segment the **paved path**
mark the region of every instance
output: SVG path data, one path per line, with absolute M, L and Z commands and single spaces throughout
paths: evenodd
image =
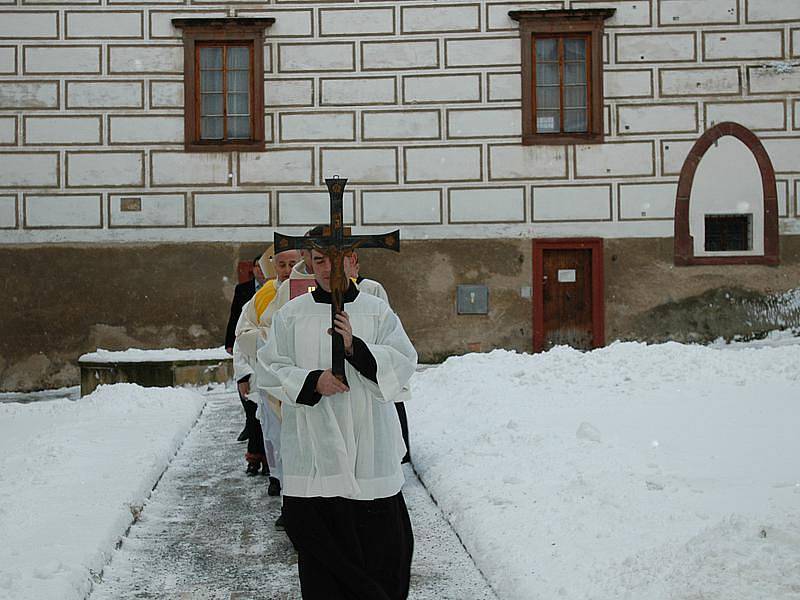
M 267 477 L 246 477 L 244 458 L 245 444 L 234 441 L 243 423 L 241 405 L 233 393 L 211 395 L 202 415 L 158 484 L 136 523 L 105 569 L 88 600 L 158 599 L 163 600 L 272 600 L 300 598 L 295 554 L 285 534 L 275 530 L 273 524 L 279 513 L 279 499 L 266 496 Z M 404 492 L 415 531 L 415 550 L 410 598 L 416 600 L 495 600 L 493 594 L 413 471 L 407 467 Z

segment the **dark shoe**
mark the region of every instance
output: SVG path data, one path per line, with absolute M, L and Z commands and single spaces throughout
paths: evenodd
M 279 496 L 281 489 L 280 481 L 273 477 L 269 477 L 268 496 Z
M 275 522 L 274 527 L 275 525 L 275 529 L 281 531 L 285 531 L 285 523 L 283 514 L 281 512 L 281 514 Z
M 245 427 L 237 437 L 237 441 L 241 442 L 246 440 L 249 439 L 248 427 Z
M 257 463 L 248 463 L 247 469 L 246 470 L 246 474 L 250 476 L 258 475 L 259 471 L 259 464 Z

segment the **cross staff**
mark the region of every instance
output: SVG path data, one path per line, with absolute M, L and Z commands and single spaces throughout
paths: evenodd
M 358 248 L 383 248 L 399 252 L 399 230 L 379 235 L 351 235 L 350 227 L 343 227 L 343 193 L 347 180 L 335 176 L 325 180 L 330 196 L 330 225 L 325 227 L 322 235 L 302 237 L 287 236 L 276 232 L 274 236 L 275 254 L 294 249 L 316 250 L 330 258 L 331 266 L 330 284 L 332 297 L 331 312 L 332 354 L 332 372 L 337 379 L 346 384 L 344 363 L 345 359 L 343 337 L 334 330 L 334 317 L 344 309 L 343 297 L 350 284 L 344 270 L 344 257 Z

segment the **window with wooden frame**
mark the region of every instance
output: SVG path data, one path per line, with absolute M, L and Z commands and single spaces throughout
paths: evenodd
M 522 63 L 522 144 L 602 143 L 604 136 L 603 82 L 603 32 L 605 20 L 614 14 L 615 9 L 598 9 L 522 11 L 509 11 L 510 17 L 520 23 Z
M 238 150 L 243 151 L 263 151 L 265 147 L 264 116 L 264 70 L 263 65 L 264 29 L 274 23 L 274 18 L 237 18 L 193 19 L 177 18 L 172 20 L 173 26 L 183 29 L 184 53 L 185 150 L 193 152 Z

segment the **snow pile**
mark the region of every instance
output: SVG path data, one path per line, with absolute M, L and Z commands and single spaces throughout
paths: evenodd
M 146 350 L 133 348 L 122 351 L 111 351 L 103 349 L 98 349 L 94 352 L 81 355 L 78 361 L 85 362 L 161 362 L 187 360 L 227 360 L 232 359 L 223 346 L 217 348 L 182 350 L 171 348 L 152 350 Z
M 586 354 L 562 346 L 540 355 L 524 355 L 500 350 L 450 359 L 441 366 L 420 372 L 413 379 L 413 401 L 408 405 L 414 466 L 500 598 L 512 599 L 654 600 L 704 598 L 789 600 L 800 596 L 800 472 L 796 463 L 800 452 L 800 346 L 724 349 L 676 344 L 618 343 Z
M 181 389 L 143 388 L 132 383 L 99 387 L 94 393 L 77 401 L 63 399 L 29 404 L 0 404 L 0 595 L 1 599 L 18 600 L 35 599 L 82 600 L 91 588 L 92 577 L 97 577 L 116 543 L 129 526 L 205 404 L 205 398 L 194 392 Z

